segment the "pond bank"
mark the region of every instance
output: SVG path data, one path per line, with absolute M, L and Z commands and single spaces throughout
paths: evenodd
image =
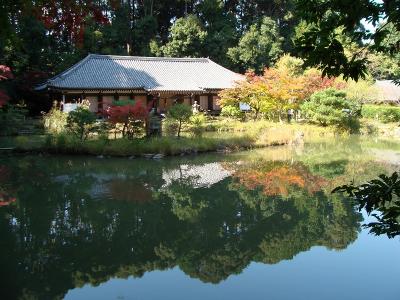
M 182 137 L 178 139 L 165 137 L 148 139 L 132 140 L 121 139 L 104 141 L 100 140 L 92 140 L 83 142 L 60 140 L 59 137 L 55 137 L 51 144 L 45 144 L 39 147 L 25 147 L 17 146 L 12 153 L 38 153 L 61 154 L 91 155 L 102 157 L 128 157 L 132 158 L 139 157 L 158 159 L 168 156 L 190 155 L 211 152 L 226 153 L 287 144 L 293 141 L 276 141 L 266 144 L 259 142 L 251 136 L 243 135 L 234 137 L 222 138 L 211 138 L 207 137 L 201 138 L 190 138 Z
M 334 128 L 300 124 L 275 124 L 261 121 L 241 123 L 240 127 L 236 124 L 230 124 L 230 127 L 224 126 L 223 130 L 204 133 L 203 137 L 184 136 L 179 138 L 171 137 L 124 139 L 125 138 L 111 139 L 96 137 L 81 142 L 69 134 L 62 134 L 42 136 L 18 136 L 11 146 L 15 148 L 13 152 L 22 153 L 72 154 L 114 157 L 131 157 L 160 158 L 167 156 L 189 155 L 198 153 L 213 152 L 225 153 L 279 145 L 296 144 L 301 144 L 308 140 L 313 140 L 317 138 L 337 135 Z

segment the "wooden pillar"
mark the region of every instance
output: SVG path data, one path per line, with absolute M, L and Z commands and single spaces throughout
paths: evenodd
M 98 111 L 101 112 L 103 111 L 103 96 L 102 94 L 98 94 L 97 98 L 98 104 Z
M 213 109 L 213 95 L 209 94 L 208 97 L 208 110 L 212 111 Z
M 151 102 L 152 100 L 153 102 L 154 97 L 152 94 L 147 94 L 146 105 L 148 106 Z M 152 107 L 154 107 L 154 103 L 152 105 Z
M 62 96 L 61 111 L 65 111 L 64 110 L 65 99 L 66 101 L 65 97 L 66 98 L 64 93 L 63 92 Z

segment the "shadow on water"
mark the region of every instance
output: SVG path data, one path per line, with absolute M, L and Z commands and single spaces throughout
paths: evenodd
M 201 157 L 167 159 L 161 162 L 141 160 L 55 157 L 0 158 L 0 196 L 4 204 L 0 209 L 1 256 L 0 263 L 1 294 L 8 299 L 30 298 L 37 299 L 62 298 L 68 290 L 88 284 L 97 285 L 112 278 L 141 277 L 145 272 L 172 268 L 177 266 L 189 276 L 205 282 L 218 283 L 233 274 L 239 274 L 252 262 L 275 264 L 283 260 L 289 260 L 299 253 L 317 245 L 332 249 L 344 249 L 356 239 L 360 228 L 361 216 L 349 201 L 343 201 L 342 195 L 330 195 L 331 187 L 348 180 L 350 159 L 341 158 L 333 162 L 321 157 L 319 147 L 307 149 L 307 155 L 293 156 L 292 160 L 271 159 L 274 150 L 262 154 L 257 152 L 227 156 L 206 155 Z M 357 170 L 352 172 L 365 173 L 368 163 L 359 161 Z M 383 168 L 379 163 L 375 169 Z

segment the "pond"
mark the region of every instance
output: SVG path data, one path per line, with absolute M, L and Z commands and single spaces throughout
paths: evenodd
M 349 200 L 338 194 L 330 194 L 334 187 L 352 181 L 363 182 L 383 172 L 388 173 L 398 169 L 400 162 L 400 143 L 353 137 L 317 141 L 304 145 L 279 147 L 222 155 L 212 154 L 151 160 L 138 159 L 54 156 L 0 156 L 0 261 L 1 299 L 283 299 L 398 299 L 400 292 L 400 240 L 374 236 L 361 227 L 368 217 L 359 212 Z

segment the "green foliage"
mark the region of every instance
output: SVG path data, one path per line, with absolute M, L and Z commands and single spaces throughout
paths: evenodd
M 310 99 L 301 105 L 301 110 L 307 117 L 310 122 L 319 124 L 323 126 L 333 125 L 346 127 L 353 124 L 352 121 L 357 121 L 360 114 L 361 107 L 357 102 L 347 99 L 346 95 L 343 91 L 339 91 L 331 88 L 313 94 Z
M 262 73 L 265 67 L 271 66 L 279 57 L 282 53 L 282 38 L 280 37 L 278 28 L 276 22 L 272 19 L 268 17 L 264 17 L 259 23 L 251 25 L 248 31 L 245 32 L 239 41 L 238 46 L 229 49 L 227 54 L 234 63 L 240 66 L 240 70 L 244 71 L 248 69 L 253 69 L 258 73 Z
M 184 123 L 188 123 L 190 120 L 191 115 L 192 117 L 192 109 L 189 105 L 183 104 L 176 104 L 169 108 L 167 115 L 167 118 L 177 121 L 178 125 L 178 127 L 177 136 L 180 137 L 181 130 Z
M 14 135 L 18 133 L 22 126 L 25 121 L 25 116 L 27 112 L 24 106 L 8 104 L 0 108 L 0 135 Z
M 368 56 L 368 70 L 375 79 L 382 80 L 393 80 L 400 77 L 400 54 L 398 53 L 394 55 L 390 55 L 381 53 L 370 53 Z
M 79 106 L 76 110 L 70 112 L 67 118 L 67 125 L 68 131 L 75 135 L 81 142 L 87 139 L 89 134 L 97 130 L 96 119 L 96 115 L 90 111 L 87 107 L 83 106 Z
M 361 113 L 363 118 L 375 119 L 380 121 L 384 123 L 395 122 L 400 122 L 400 107 L 395 106 L 383 105 L 363 105 Z
M 279 59 L 274 66 L 277 69 L 286 71 L 291 76 L 299 76 L 303 74 L 304 70 L 304 61 L 300 58 L 294 57 L 288 54 L 283 54 Z
M 205 124 L 207 119 L 205 115 L 201 113 L 199 113 L 192 115 L 190 118 L 190 123 L 191 125 L 190 130 L 192 134 L 196 137 L 201 137 L 205 129 Z
M 346 82 L 346 86 L 344 90 L 345 91 L 348 98 L 353 100 L 359 103 L 368 103 L 375 102 L 378 98 L 378 91 L 373 85 L 373 80 L 358 80 L 357 82 L 353 80 L 349 80 Z
M 49 112 L 43 115 L 43 121 L 44 127 L 47 133 L 52 134 L 57 134 L 62 132 L 66 129 L 68 114 L 63 112 L 59 109 L 57 107 L 53 107 Z
M 171 28 L 170 33 L 170 37 L 169 41 L 166 45 L 162 47 L 162 51 L 164 55 L 174 57 L 197 57 L 201 56 L 201 50 L 203 46 L 204 41 L 208 33 L 203 29 L 200 21 L 197 17 L 193 15 L 188 16 L 183 18 L 178 19 Z
M 202 48 L 203 55 L 209 57 L 213 60 L 225 66 L 231 66 L 231 62 L 227 54 L 228 49 L 235 46 L 237 44 L 238 36 L 236 29 L 236 24 L 237 22 L 233 13 L 226 8 L 223 0 L 206 0 L 204 1 L 199 1 L 197 8 L 200 13 L 199 17 L 204 25 L 207 35 L 204 42 L 205 47 Z
M 179 124 L 175 120 L 168 118 L 162 121 L 164 122 L 162 124 L 163 132 L 166 136 L 176 136 L 178 131 Z
M 221 116 L 228 117 L 232 118 L 241 119 L 243 118 L 244 114 L 237 105 L 225 105 L 227 106 L 223 106 L 221 110 Z
M 390 177 L 383 174 L 379 175 L 379 177 L 364 184 L 357 186 L 353 184 L 340 186 L 335 188 L 331 193 L 339 192 L 343 192 L 356 201 L 359 210 L 365 209 L 368 215 L 375 211 L 377 212 L 372 215 L 377 219 L 377 222 L 373 222 L 363 225 L 367 228 L 370 228 L 370 232 L 376 235 L 386 234 L 390 238 L 400 235 L 400 182 L 398 173 L 394 172 Z
M 365 54 L 365 49 L 374 50 L 387 54 L 398 53 L 400 15 L 396 12 L 399 5 L 398 1 L 388 1 L 340 0 L 325 1 L 321 0 L 314 1 L 300 0 L 297 3 L 297 15 L 305 21 L 306 25 L 302 27 L 301 33 L 298 37 L 296 42 L 298 51 L 306 58 L 307 65 L 319 65 L 325 75 L 336 76 L 343 74 L 345 79 L 351 78 L 357 80 L 366 76 L 368 61 Z M 381 24 L 377 31 L 372 32 L 362 24 L 366 20 L 371 25 Z M 355 51 L 346 51 L 350 43 L 360 48 Z M 364 46 L 365 40 L 371 40 L 372 42 Z

